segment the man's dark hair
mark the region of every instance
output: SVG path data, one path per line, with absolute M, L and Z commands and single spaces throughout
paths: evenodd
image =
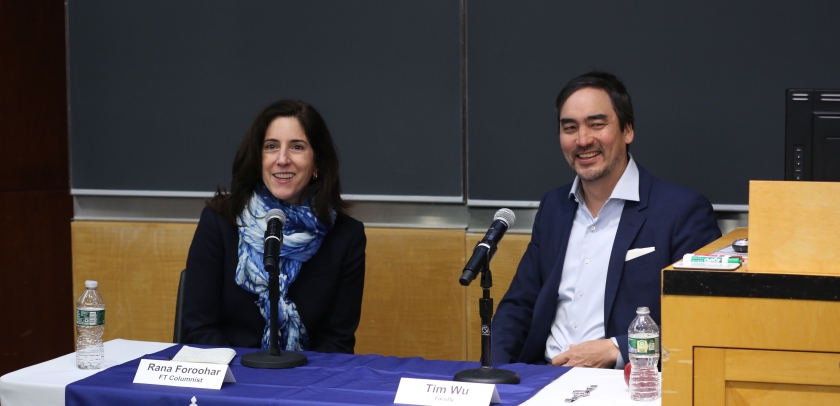
M 296 100 L 280 100 L 269 105 L 258 114 L 247 133 L 243 138 L 235 157 L 232 170 L 231 190 L 229 194 L 217 187 L 216 195 L 207 203 L 210 208 L 218 212 L 234 224 L 239 214 L 246 209 L 255 187 L 262 181 L 262 151 L 266 132 L 270 124 L 278 117 L 293 117 L 298 120 L 313 149 L 317 178 L 311 179 L 303 192 L 303 200 L 309 198 L 309 204 L 317 218 L 326 225 L 331 225 L 330 208 L 346 215 L 348 204 L 342 200 L 339 173 L 339 160 L 336 148 L 326 124 L 314 107 L 302 101 Z
M 616 76 L 605 72 L 595 71 L 591 71 L 575 78 L 568 82 L 565 87 L 561 90 L 556 100 L 556 104 L 558 123 L 558 132 L 561 127 L 559 114 L 563 105 L 570 96 L 577 91 L 584 88 L 594 88 L 603 90 L 609 95 L 613 109 L 616 113 L 620 127 L 622 131 L 626 129 L 627 125 L 634 126 L 634 116 L 631 98 L 624 85 Z

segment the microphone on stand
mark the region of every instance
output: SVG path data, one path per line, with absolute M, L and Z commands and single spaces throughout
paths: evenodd
M 288 351 L 282 353 L 278 346 L 278 320 L 280 295 L 279 290 L 279 259 L 282 246 L 283 235 L 282 230 L 286 220 L 286 215 L 280 209 L 271 209 L 266 214 L 266 230 L 264 236 L 264 267 L 269 276 L 268 286 L 269 300 L 269 347 L 268 351 L 253 352 L 242 356 L 241 364 L 248 367 L 266 369 L 281 369 L 297 367 L 307 363 L 307 357 L 300 353 Z
M 490 296 L 490 289 L 492 285 L 492 278 L 489 263 L 497 250 L 497 246 L 507 230 L 513 226 L 515 221 L 515 215 L 511 210 L 504 208 L 496 212 L 493 222 L 483 239 L 476 245 L 472 256 L 467 263 L 459 280 L 461 285 L 468 286 L 480 272 L 481 278 L 482 296 L 479 300 L 479 311 L 481 323 L 481 364 L 479 368 L 468 369 L 456 373 L 453 379 L 460 382 L 519 384 L 521 379 L 515 372 L 505 369 L 493 368 L 491 361 L 492 330 L 491 325 L 493 313 L 493 300 Z
M 506 231 L 514 225 L 515 221 L 515 215 L 511 209 L 503 208 L 496 212 L 494 216 L 494 220 L 484 237 L 475 247 L 472 256 L 467 263 L 459 280 L 461 285 L 467 286 L 473 281 L 483 268 L 487 266 L 497 250 L 497 245 L 503 237 Z

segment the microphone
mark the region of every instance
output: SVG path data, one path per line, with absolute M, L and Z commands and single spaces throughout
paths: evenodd
M 488 264 L 494 255 L 497 249 L 497 245 L 504 235 L 507 230 L 515 224 L 515 214 L 510 209 L 502 208 L 495 213 L 494 220 L 484 237 L 475 247 L 472 256 L 467 263 L 459 280 L 460 284 L 467 287 L 476 277 Z
M 285 213 L 278 209 L 272 209 L 267 212 L 266 217 L 266 229 L 264 237 L 264 264 L 266 271 L 279 271 L 278 262 L 279 264 L 279 257 L 282 245 L 283 235 L 282 230 L 287 219 Z
M 280 209 L 272 209 L 265 214 L 266 224 L 264 252 L 264 267 L 268 274 L 269 324 L 269 346 L 268 351 L 253 352 L 243 355 L 240 362 L 244 366 L 252 368 L 274 369 L 292 368 L 307 364 L 307 357 L 303 354 L 290 351 L 283 352 L 278 346 L 279 338 L 279 323 L 278 319 L 280 295 L 279 282 L 279 268 L 278 264 L 283 238 L 282 229 L 287 219 L 285 214 Z

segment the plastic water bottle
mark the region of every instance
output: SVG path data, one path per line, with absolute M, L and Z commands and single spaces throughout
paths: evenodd
M 630 389 L 631 399 L 635 401 L 650 401 L 659 398 L 661 394 L 661 389 L 657 366 L 659 358 L 659 328 L 649 314 L 649 309 L 645 307 L 639 307 L 635 318 L 628 329 L 629 351 L 629 356 L 632 366 L 630 378 Z
M 102 338 L 105 326 L 105 301 L 97 290 L 98 281 L 86 280 L 85 285 L 86 289 L 76 302 L 76 322 L 77 328 L 76 359 L 77 367 L 81 369 L 99 369 L 103 367 L 104 361 L 104 348 Z

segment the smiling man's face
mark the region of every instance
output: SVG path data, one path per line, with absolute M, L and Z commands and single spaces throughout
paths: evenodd
M 634 135 L 632 127 L 621 128 L 619 121 L 608 94 L 603 90 L 596 88 L 582 88 L 567 98 L 560 111 L 560 143 L 566 160 L 583 182 L 596 182 L 602 179 L 617 182 L 622 174 L 627 162 L 627 145 L 631 143 Z

